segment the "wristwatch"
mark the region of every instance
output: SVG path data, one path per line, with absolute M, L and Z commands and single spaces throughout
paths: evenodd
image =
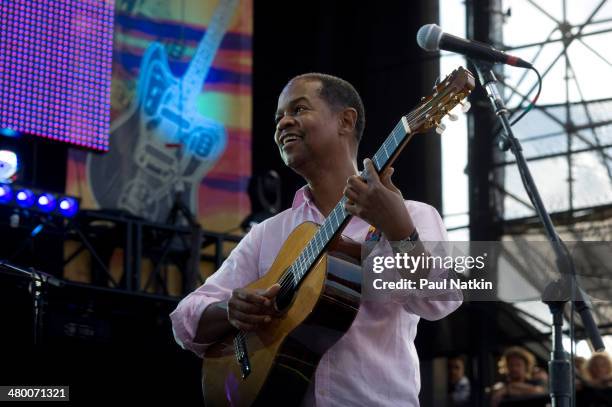
M 400 252 L 408 252 L 415 248 L 417 240 L 418 242 L 419 240 L 419 236 L 418 231 L 415 226 L 415 228 L 413 232 L 412 232 L 410 236 L 397 242 L 397 246 Z

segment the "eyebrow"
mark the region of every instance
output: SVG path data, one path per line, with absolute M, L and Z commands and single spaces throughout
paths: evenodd
M 301 96 L 292 100 L 288 103 L 288 106 L 292 106 L 301 101 L 305 101 L 309 103 L 310 103 L 309 99 L 305 96 Z M 281 114 L 282 112 L 278 110 L 277 110 L 275 114 L 275 118 Z

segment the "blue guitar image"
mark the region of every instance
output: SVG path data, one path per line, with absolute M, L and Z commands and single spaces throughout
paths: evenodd
M 89 154 L 87 161 L 87 173 L 93 196 L 100 208 L 121 209 L 150 220 L 162 222 L 166 219 L 173 205 L 177 193 L 194 215 L 198 208 L 197 193 L 201 180 L 224 152 L 228 140 L 224 124 L 200 115 L 196 110 L 196 100 L 203 86 L 213 60 L 233 15 L 239 0 L 221 0 L 188 68 L 182 78 L 175 78 L 170 71 L 165 50 L 162 44 L 155 42 L 148 47 L 143 57 L 136 94 L 128 110 L 112 124 L 110 136 L 110 151 L 104 155 Z M 181 148 L 169 148 L 170 144 Z

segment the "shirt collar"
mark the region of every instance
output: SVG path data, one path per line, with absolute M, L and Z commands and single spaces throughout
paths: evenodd
M 308 185 L 305 185 L 295 193 L 292 205 L 292 209 L 296 209 L 304 204 L 311 206 L 313 203 L 313 197 Z

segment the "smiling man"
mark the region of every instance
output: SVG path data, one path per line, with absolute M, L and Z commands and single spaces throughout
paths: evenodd
M 309 73 L 294 78 L 285 86 L 278 100 L 274 140 L 286 165 L 304 178 L 306 185 L 296 192 L 292 207 L 252 228 L 217 271 L 202 286 L 185 298 L 171 315 L 175 336 L 179 344 L 201 356 L 207 347 L 237 328 L 248 332 L 277 317 L 272 301 L 280 289 L 275 284 L 262 291 L 242 288 L 265 275 L 287 237 L 294 228 L 305 221 L 322 222 L 344 195 L 348 198 L 345 209 L 354 216 L 343 231 L 344 235 L 360 243 L 375 237 L 382 242 L 421 239 L 434 242 L 447 240 L 446 231 L 437 211 L 427 204 L 404 200 L 401 193 L 391 182 L 392 167 L 378 177 L 370 159 L 363 162 L 372 176 L 367 182 L 358 176 L 357 153 L 365 124 L 364 108 L 360 97 L 352 85 L 342 79 L 325 74 Z M 417 405 L 420 385 L 419 363 L 414 343 L 419 318 L 434 320 L 443 318 L 459 306 L 459 301 L 411 297 L 401 302 L 362 302 L 358 315 L 348 332 L 322 357 L 302 405 L 335 406 L 360 405 L 394 406 Z

